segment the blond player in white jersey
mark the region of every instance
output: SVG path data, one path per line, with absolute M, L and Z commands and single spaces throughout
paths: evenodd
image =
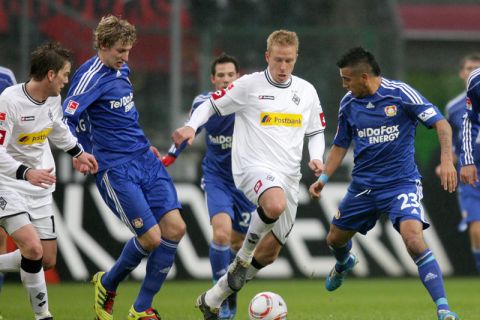
M 272 33 L 267 40 L 267 49 L 265 56 L 268 66 L 265 71 L 249 74 L 235 81 L 227 88 L 212 94 L 211 98 L 198 107 L 187 124 L 173 133 L 172 138 L 177 145 L 185 141 L 192 142 L 197 128 L 215 113 L 222 115 L 235 113 L 235 123 L 232 150 L 232 170 L 236 184 L 258 208 L 254 213 L 244 242 L 226 275 L 219 280 L 216 285 L 197 299 L 197 304 L 206 319 L 218 319 L 218 308 L 226 297 L 242 288 L 246 280 L 252 279 L 260 269 L 274 262 L 287 239 L 295 220 L 298 201 L 299 183 L 301 176 L 300 170 L 304 138 L 309 137 L 310 168 L 319 176 L 323 168 L 324 137 L 325 119 L 316 90 L 311 84 L 291 74 L 297 59 L 299 42 L 296 33 L 284 30 L 279 30 Z
M 68 81 L 71 67 L 70 52 L 57 44 L 49 43 L 39 47 L 32 53 L 30 74 L 31 78 L 28 82 L 9 87 L 0 95 L 0 224 L 11 236 L 19 249 L 9 254 L 0 255 L 0 272 L 19 271 L 22 281 L 28 292 L 30 301 L 36 320 L 53 319 L 48 309 L 48 298 L 41 258 L 46 257 L 45 261 L 46 267 L 54 266 L 56 259 L 56 237 L 52 204 L 52 193 L 55 188 L 55 165 L 49 142 L 68 153 L 94 173 L 98 168 L 95 158 L 84 151 L 62 120 L 63 113 L 61 107 L 60 91 Z M 19 318 L 25 316 L 19 311 Z

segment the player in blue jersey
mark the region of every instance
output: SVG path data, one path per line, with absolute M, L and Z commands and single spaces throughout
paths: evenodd
M 328 180 L 340 165 L 352 141 L 354 142 L 354 166 L 352 174 L 352 181 L 345 196 L 339 206 L 338 212 L 333 219 L 326 241 L 337 261 L 327 278 L 325 285 L 327 290 L 332 291 L 340 287 L 345 277 L 354 267 L 358 261 L 355 255 L 350 252 L 352 245 L 351 239 L 355 233 L 365 234 L 374 227 L 377 220 L 381 214 L 387 214 L 395 228 L 402 236 L 408 252 L 418 267 L 420 278 L 437 306 L 438 320 L 451 320 L 458 319 L 457 315 L 450 310 L 446 297 L 441 270 L 433 254 L 423 239 L 423 230 L 430 225 L 425 219 L 421 203 L 422 195 L 421 177 L 414 160 L 414 140 L 416 127 L 419 122 L 428 127 L 434 127 L 438 134 L 441 147 L 441 185 L 451 193 L 455 190 L 457 177 L 451 154 L 451 127 L 441 115 L 438 109 L 407 84 L 401 82 L 389 80 L 380 76 L 380 69 L 373 55 L 362 48 L 357 47 L 346 52 L 337 63 L 344 88 L 349 91 L 340 102 L 337 133 L 325 165 L 324 171 L 317 181 L 309 187 L 311 196 L 317 199 Z
M 462 166 L 460 173 L 461 181 L 471 186 L 466 186 L 464 190 L 469 190 L 471 207 L 468 213 L 467 220 L 471 244 L 475 259 L 477 268 L 480 272 L 480 212 L 476 204 L 480 201 L 478 188 L 480 187 L 478 176 L 478 169 L 480 165 L 480 152 L 478 136 L 480 124 L 479 120 L 480 108 L 480 69 L 478 68 L 471 72 L 467 82 L 466 103 L 466 111 L 462 125 L 462 134 L 461 136 L 462 148 L 460 156 L 460 162 Z M 476 60 L 477 67 L 480 67 L 480 59 Z
M 480 273 L 480 188 L 480 183 L 476 183 L 474 188 L 467 184 L 460 183 L 458 190 L 458 199 L 462 215 L 462 219 L 458 227 L 459 231 L 464 231 L 469 229 L 469 235 L 471 246 L 477 269 Z M 464 91 L 449 102 L 446 107 L 446 112 L 448 119 L 453 131 L 453 148 L 455 159 L 459 159 L 462 147 L 462 125 L 465 112 L 466 98 L 466 91 Z M 480 67 L 480 53 L 473 53 L 464 57 L 461 62 L 459 75 L 462 80 L 467 84 L 468 77 L 472 71 Z M 474 159 L 480 159 L 480 148 L 478 139 L 475 140 Z M 458 162 L 457 166 L 460 166 L 460 162 Z
M 13 72 L 8 68 L 0 66 L 0 94 L 8 87 L 16 84 L 16 79 Z M 7 235 L 4 229 L 0 228 L 0 254 L 3 254 L 7 252 Z M 4 281 L 4 274 L 0 271 L 0 290 L 2 289 Z
M 152 308 L 152 302 L 155 295 L 160 289 L 174 261 L 178 244 L 185 232 L 186 227 L 179 211 L 181 207 L 172 181 L 161 161 L 159 151 L 150 144 L 138 122 L 139 115 L 134 101 L 132 84 L 129 79 L 130 70 L 127 63 L 130 51 L 136 39 L 136 28 L 125 20 L 110 15 L 102 18 L 94 33 L 94 41 L 98 54 L 81 65 L 74 75 L 70 89 L 64 103 L 64 116 L 72 132 L 76 133 L 76 127 L 83 128 L 86 120 L 89 125 L 88 130 L 82 131 L 80 141 L 87 138 L 99 164 L 99 170 L 95 177 L 98 189 L 104 200 L 117 217 L 122 220 L 134 235 L 125 245 L 120 256 L 109 271 L 95 274 L 92 281 L 95 287 L 95 306 L 96 319 L 105 320 L 113 319 L 113 305 L 118 285 L 131 271 L 137 267 L 143 258 L 147 258 L 146 275 L 134 304 L 130 308 L 127 319 L 161 319 L 156 310 Z
M 251 213 L 256 209 L 255 205 L 248 200 L 241 190 L 237 189 L 233 180 L 231 158 L 232 137 L 235 118 L 234 114 L 224 116 L 213 115 L 207 122 L 197 130 L 197 134 L 204 128 L 206 132 L 205 141 L 208 149 L 202 162 L 203 177 L 201 186 L 205 192 L 206 200 L 213 230 L 213 236 L 209 249 L 209 254 L 212 271 L 212 277 L 214 284 L 225 274 L 236 253 L 241 246 L 248 228 Z M 211 67 L 211 81 L 216 90 L 226 89 L 239 76 L 237 60 L 231 56 L 223 54 L 213 60 Z M 222 305 L 219 312 L 219 319 L 233 319 L 236 312 L 236 294 L 232 294 Z M 186 146 L 186 141 L 177 150 L 174 144 L 162 161 L 167 166 L 174 162 L 178 156 Z M 202 103 L 210 98 L 212 92 L 206 92 L 195 97 L 192 106 L 192 112 Z M 256 263 L 254 259 L 252 263 Z

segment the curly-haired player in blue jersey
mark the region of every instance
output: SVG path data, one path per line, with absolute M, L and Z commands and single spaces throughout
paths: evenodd
M 444 189 L 453 192 L 457 183 L 457 177 L 452 158 L 451 127 L 441 115 L 439 110 L 409 85 L 401 82 L 389 80 L 380 76 L 380 68 L 373 55 L 362 48 L 358 47 L 347 51 L 337 63 L 344 88 L 349 91 L 340 102 L 337 132 L 323 172 L 318 181 L 310 186 L 311 197 L 318 198 L 328 180 L 340 165 L 352 141 L 354 142 L 354 166 L 352 174 L 352 181 L 345 196 L 339 206 L 338 212 L 332 221 L 327 238 L 327 243 L 337 261 L 327 278 L 325 285 L 327 290 L 332 291 L 341 286 L 345 277 L 354 267 L 358 261 L 355 255 L 350 252 L 352 245 L 351 238 L 358 232 L 365 235 L 373 227 L 381 214 L 387 214 L 395 228 L 402 237 L 408 252 L 418 267 L 420 278 L 436 305 L 438 320 L 455 320 L 459 317 L 450 310 L 444 288 L 442 273 L 436 259 L 423 239 L 423 230 L 430 225 L 425 219 L 421 203 L 422 195 L 421 177 L 414 160 L 414 140 L 416 127 L 419 122 L 428 127 L 435 127 L 441 146 L 441 183 Z
M 204 125 L 197 129 L 197 134 L 204 128 L 206 132 L 205 140 L 207 148 L 202 164 L 203 175 L 202 182 L 202 189 L 204 190 L 212 227 L 213 235 L 209 250 L 209 255 L 212 271 L 212 277 L 214 284 L 226 273 L 229 265 L 242 244 L 250 222 L 251 212 L 255 211 L 256 206 L 246 198 L 243 192 L 236 187 L 233 179 L 231 159 L 232 138 L 235 119 L 235 114 L 223 116 L 214 115 Z M 239 76 L 237 59 L 224 53 L 214 59 L 211 65 L 211 82 L 217 90 L 225 89 Z M 233 319 L 236 313 L 236 292 L 224 301 L 219 311 L 219 319 Z M 171 147 L 168 154 L 162 158 L 162 162 L 167 166 L 173 163 L 181 152 L 185 149 L 188 143 L 184 142 L 179 148 Z M 195 97 L 192 106 L 192 112 L 202 103 L 210 98 L 212 92 L 205 92 Z M 252 263 L 256 263 L 255 258 Z
M 118 285 L 131 271 L 137 267 L 143 258 L 147 258 L 146 275 L 134 304 L 130 308 L 127 319 L 161 319 L 156 310 L 151 307 L 154 296 L 160 289 L 174 261 L 178 244 L 185 232 L 186 227 L 179 211 L 181 207 L 172 180 L 161 161 L 159 151 L 150 144 L 138 122 L 139 115 L 134 101 L 133 88 L 129 78 L 130 70 L 127 63 L 130 51 L 136 39 L 135 27 L 125 20 L 110 15 L 102 18 L 94 33 L 94 39 L 98 54 L 84 63 L 75 73 L 64 106 L 64 115 L 72 132 L 76 132 L 75 128 L 83 121 L 88 120 L 88 128 L 79 135 L 80 141 L 88 139 L 93 153 L 99 162 L 99 170 L 96 176 L 96 184 L 104 200 L 117 217 L 122 220 L 134 235 L 125 245 L 120 256 L 109 271 L 95 274 L 92 281 L 95 287 L 95 308 L 96 318 L 102 320 L 113 319 L 113 305 Z
M 471 247 L 478 272 L 480 272 L 480 183 L 477 182 L 474 187 L 467 184 L 460 183 L 457 190 L 460 209 L 462 215 L 462 219 L 458 227 L 459 231 L 464 231 L 468 229 Z M 447 103 L 446 109 L 446 116 L 452 128 L 453 134 L 453 150 L 455 158 L 459 160 L 462 147 L 462 125 L 464 118 L 466 103 L 466 90 Z M 469 76 L 472 71 L 480 67 L 480 53 L 472 53 L 465 56 L 461 62 L 459 75 L 466 85 Z M 479 141 L 475 139 L 474 158 L 480 160 L 480 154 Z M 460 161 L 458 161 L 458 165 L 460 168 Z

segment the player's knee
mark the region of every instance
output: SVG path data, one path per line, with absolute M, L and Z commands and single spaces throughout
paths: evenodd
M 423 238 L 415 235 L 410 235 L 412 236 L 405 236 L 404 238 L 404 242 L 408 252 L 409 252 L 411 256 L 415 257 L 418 256 L 424 252 L 427 248 L 426 244 L 423 240 Z
M 226 245 L 230 245 L 231 237 L 231 230 L 224 226 L 220 227 L 215 227 L 213 230 L 213 240 L 216 244 L 224 246 Z
M 183 219 L 179 219 L 170 225 L 167 238 L 177 242 L 181 240 L 185 234 L 186 232 L 186 225 Z
M 277 218 L 285 211 L 286 207 L 286 203 L 285 199 L 281 199 L 280 201 L 272 201 L 262 205 L 262 207 L 266 215 L 270 218 L 275 219 Z
M 37 260 L 42 259 L 43 255 L 43 249 L 40 243 L 35 241 L 30 243 L 29 243 L 21 249 L 21 254 L 26 258 L 32 260 Z

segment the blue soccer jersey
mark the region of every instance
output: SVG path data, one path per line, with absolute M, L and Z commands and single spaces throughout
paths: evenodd
M 16 80 L 14 75 L 12 71 L 10 69 L 3 67 L 0 66 L 0 93 L 4 91 L 4 89 L 13 85 L 16 84 Z
M 235 118 L 234 114 L 225 116 L 221 116 L 214 114 L 204 125 L 198 128 L 197 135 L 203 128 L 206 131 L 205 140 L 207 148 L 202 164 L 203 174 L 207 176 L 210 175 L 228 182 L 233 183 L 231 156 L 232 138 Z M 210 98 L 211 92 L 206 92 L 196 96 L 192 104 L 192 109 L 191 113 L 202 103 Z M 186 143 L 184 143 L 176 150 L 173 145 L 169 152 L 177 157 L 186 147 Z
M 84 139 L 90 138 L 92 152 L 95 156 L 99 165 L 99 171 L 127 162 L 143 153 L 149 149 L 150 144 L 138 122 L 139 115 L 136 109 L 133 97 L 133 88 L 129 78 L 130 69 L 126 63 L 118 70 L 105 66 L 98 57 L 94 56 L 86 62 L 75 72 L 66 98 L 63 105 L 64 116 L 73 133 L 77 134 L 77 125 L 80 129 L 83 121 L 89 122 L 90 135 L 85 135 L 80 139 L 80 143 L 88 145 Z
M 382 78 L 381 85 L 375 94 L 361 98 L 355 98 L 349 91 L 340 103 L 337 133 L 334 140 L 334 144 L 343 148 L 348 148 L 352 140 L 354 141 L 354 167 L 352 173 L 353 183 L 368 188 L 380 188 L 391 184 L 417 180 L 421 178 L 414 159 L 414 140 L 416 128 L 419 121 L 427 127 L 431 127 L 435 123 L 443 118 L 438 109 L 414 89 L 405 83 Z
M 468 79 L 467 90 L 467 94 L 465 106 L 466 106 L 466 112 L 462 126 L 462 148 L 460 156 L 461 165 L 467 165 L 476 164 L 477 168 L 480 166 L 480 156 L 476 142 L 478 135 L 480 124 L 480 68 L 472 71 Z

